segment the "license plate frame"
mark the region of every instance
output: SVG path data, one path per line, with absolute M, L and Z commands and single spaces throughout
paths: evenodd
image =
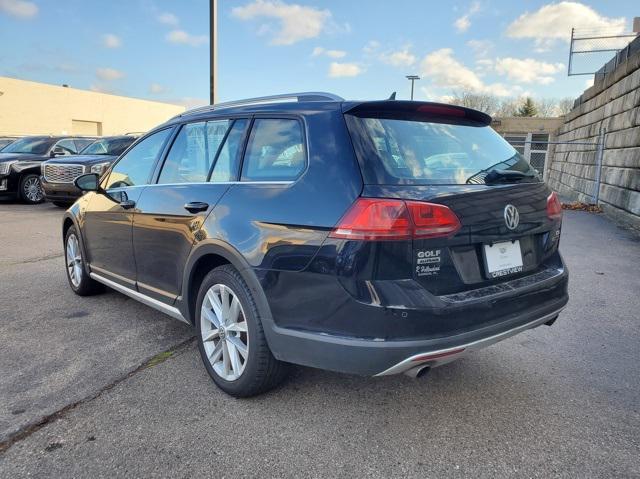
M 486 274 L 488 278 L 494 279 L 519 273 L 523 271 L 523 262 L 521 246 L 519 240 L 509 240 L 483 245 L 483 255 Z

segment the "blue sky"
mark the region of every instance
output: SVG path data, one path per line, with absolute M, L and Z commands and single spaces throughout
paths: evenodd
M 435 1 L 427 0 L 219 0 L 219 101 L 292 91 L 322 90 L 357 99 L 384 98 L 397 89 L 399 98 L 409 97 L 409 83 L 403 76 L 415 73 L 423 77 L 416 85 L 416 99 L 442 100 L 455 91 L 466 90 L 512 97 L 528 94 L 538 98 L 577 97 L 591 77 L 567 77 L 568 40 L 571 27 L 611 32 L 630 31 L 633 15 L 639 13 L 630 0 L 565 2 L 496 0 Z M 0 75 L 171 102 L 191 105 L 208 102 L 208 0 L 0 0 Z

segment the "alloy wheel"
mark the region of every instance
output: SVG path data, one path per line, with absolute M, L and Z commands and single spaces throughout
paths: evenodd
M 66 260 L 69 277 L 72 284 L 75 288 L 78 288 L 82 279 L 82 259 L 78 240 L 75 234 L 70 234 L 67 240 L 66 251 Z
M 40 202 L 44 196 L 40 180 L 36 177 L 30 177 L 24 182 L 23 187 L 24 196 L 31 202 Z
M 229 286 L 222 284 L 214 284 L 207 292 L 202 303 L 200 321 L 202 341 L 206 355 L 214 371 L 223 379 L 227 381 L 235 381 L 241 376 L 247 364 L 249 348 L 249 341 L 247 324 L 243 308 L 237 296 Z

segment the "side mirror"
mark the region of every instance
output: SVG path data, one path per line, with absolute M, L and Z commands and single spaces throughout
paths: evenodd
M 94 173 L 88 173 L 90 174 L 85 174 L 78 177 L 74 180 L 74 185 L 78 188 L 83 191 L 99 191 L 99 176 Z
M 65 155 L 66 154 L 66 150 L 60 146 L 55 146 L 52 151 L 51 154 L 52 157 L 61 156 Z

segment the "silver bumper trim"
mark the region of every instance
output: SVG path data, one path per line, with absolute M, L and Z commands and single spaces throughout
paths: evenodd
M 478 350 L 491 345 L 515 335 L 526 330 L 534 328 L 549 321 L 558 315 L 565 308 L 561 308 L 557 310 L 533 321 L 495 335 L 468 343 L 445 349 L 430 351 L 426 351 L 409 357 L 393 366 L 375 375 L 376 376 L 383 376 L 404 373 L 418 367 L 422 368 L 426 366 L 435 367 L 451 362 L 463 356 L 471 351 Z

